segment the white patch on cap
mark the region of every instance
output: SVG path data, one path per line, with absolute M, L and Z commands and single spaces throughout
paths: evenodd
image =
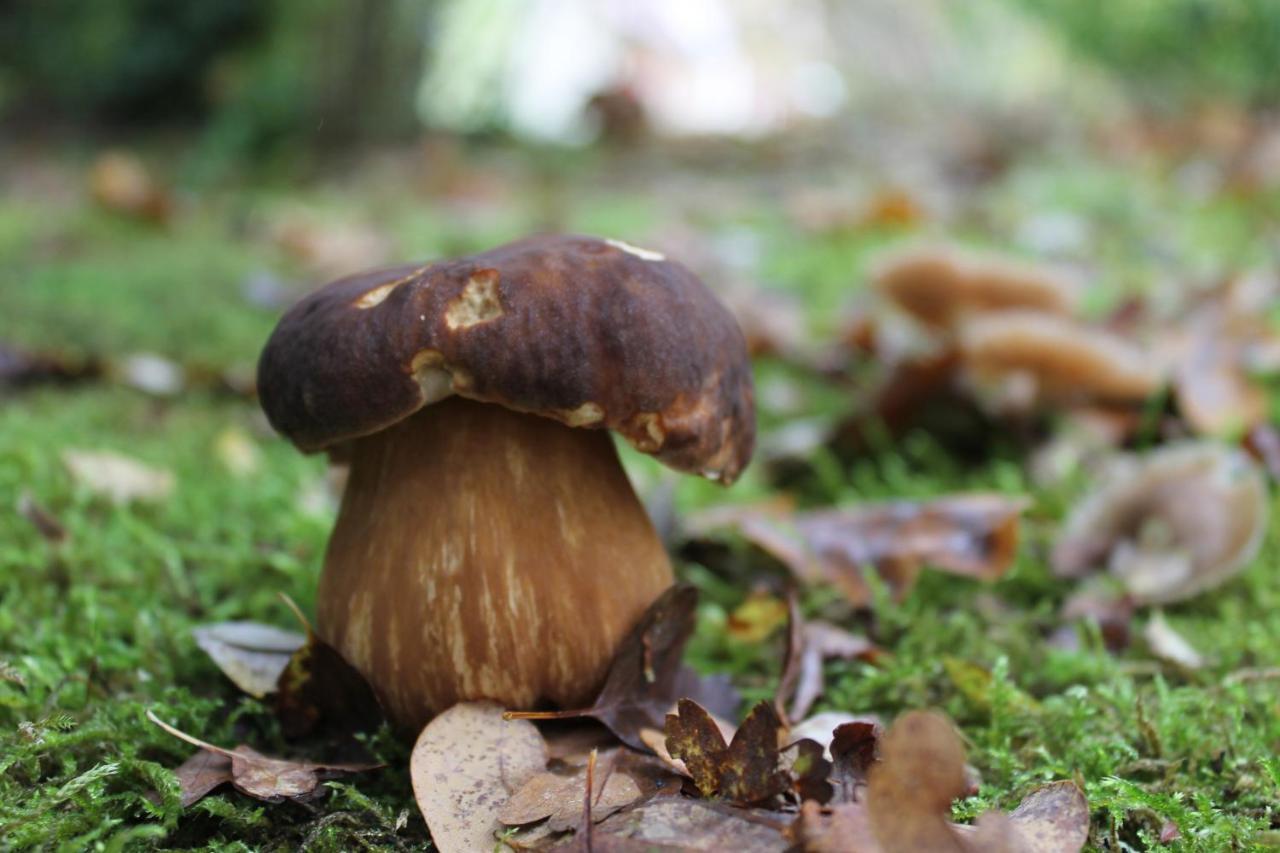
M 632 255 L 647 261 L 664 261 L 666 256 L 659 252 L 638 247 L 620 240 L 610 238 L 606 238 L 604 242 L 613 247 Z
M 410 369 L 422 392 L 424 404 L 429 405 L 451 396 L 455 390 L 453 373 L 444 365 L 443 356 L 438 350 L 424 349 L 416 354 L 411 362 Z
M 353 307 L 362 310 L 368 310 L 380 304 L 387 299 L 394 290 L 400 286 L 413 280 L 421 275 L 428 267 L 424 266 L 416 269 L 407 275 L 399 279 L 379 285 L 367 291 L 352 303 Z
M 559 412 L 560 419 L 567 425 L 573 427 L 581 427 L 596 424 L 603 420 L 604 416 L 603 409 L 597 404 L 593 402 L 586 402 L 572 410 L 563 410 Z
M 482 269 L 473 272 L 461 294 L 450 302 L 445 313 L 445 323 L 450 330 L 470 327 L 497 319 L 505 313 L 499 289 L 500 274 L 495 269 Z

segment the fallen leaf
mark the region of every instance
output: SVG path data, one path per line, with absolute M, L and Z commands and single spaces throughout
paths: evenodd
M 1189 642 L 1168 623 L 1162 612 L 1156 611 L 1148 621 L 1143 632 L 1144 639 L 1150 651 L 1158 658 L 1188 670 L 1201 669 L 1204 665 L 1204 659 Z
M 1134 600 L 1142 605 L 1183 600 L 1225 582 L 1246 566 L 1257 552 L 1268 525 L 1269 505 L 1264 477 L 1242 451 L 1207 442 L 1189 442 L 1165 446 L 1142 457 L 1119 456 L 1099 486 L 1073 510 L 1063 526 L 1050 556 L 1054 572 L 1063 577 L 1077 577 L 1104 568 L 1121 580 Z
M 384 719 L 384 713 L 372 688 L 363 676 L 334 648 L 321 640 L 309 630 L 305 643 L 295 651 L 279 674 L 274 686 L 276 693 L 274 708 L 285 736 L 293 738 L 306 736 L 320 729 L 347 734 L 375 730 Z
M 789 816 L 766 816 L 684 797 L 660 797 L 618 813 L 594 827 L 591 850 L 595 853 L 648 853 L 652 851 L 733 851 L 737 853 L 781 853 L 789 846 L 782 833 L 789 821 Z
M 24 490 L 19 494 L 16 507 L 19 514 L 32 524 L 32 525 L 47 542 L 57 545 L 66 542 L 68 538 L 68 532 L 56 516 L 40 505 L 30 493 Z
M 717 795 L 735 804 L 749 804 L 765 802 L 780 794 L 787 786 L 787 775 L 779 770 L 779 733 L 783 727 L 771 703 L 761 701 L 751 711 L 727 745 L 718 727 L 706 711 L 690 700 L 681 699 L 676 714 L 667 715 L 665 730 L 667 749 L 671 756 L 683 761 L 700 792 L 707 797 Z
M 1099 584 L 1086 583 L 1070 595 L 1063 605 L 1061 613 L 1063 621 L 1090 620 L 1096 623 L 1104 643 L 1109 651 L 1116 653 L 1124 651 L 1131 642 L 1133 617 L 1135 612 L 1135 604 L 1130 597 L 1106 588 Z
M 973 493 L 950 496 L 918 502 L 906 501 L 784 515 L 773 507 L 735 507 L 706 512 L 692 520 L 690 528 L 696 531 L 729 526 L 785 564 L 798 579 L 807 583 L 829 582 L 835 584 L 852 604 L 864 606 L 871 602 L 871 589 L 862 572 L 873 567 L 898 596 L 906 595 L 923 565 L 981 580 L 995 580 L 1011 566 L 1017 550 L 1019 518 L 1027 500 L 996 494 Z
M 273 692 L 292 655 L 305 645 L 307 638 L 302 634 L 259 623 L 238 621 L 198 626 L 192 629 L 192 634 L 198 646 L 209 655 L 227 677 L 244 692 L 256 698 L 261 698 Z
M 967 788 L 964 773 L 965 758 L 962 744 L 951 722 L 941 715 L 933 712 L 911 711 L 899 717 L 880 740 L 882 760 L 871 769 L 867 786 L 866 801 L 873 833 L 884 853 L 914 853 L 918 851 L 964 851 L 948 820 L 952 801 L 963 795 Z
M 831 777 L 841 802 L 851 802 L 858 799 L 857 790 L 866 785 L 870 772 L 878 760 L 879 743 L 884 731 L 879 722 L 860 720 L 842 724 L 835 729 L 829 748 L 832 762 Z
M 205 751 L 221 756 L 229 761 L 231 782 L 236 789 L 249 796 L 267 802 L 281 802 L 287 799 L 304 800 L 316 794 L 320 782 L 343 775 L 377 769 L 384 765 L 371 763 L 326 764 L 280 759 L 265 756 L 243 744 L 231 750 L 215 746 L 192 736 L 160 720 L 152 711 L 147 710 L 149 720 L 170 734 Z M 193 786 L 190 790 L 184 789 L 183 798 L 194 797 L 200 786 L 207 784 L 218 771 L 218 763 L 209 761 L 188 766 L 188 779 Z
M 525 720 L 505 720 L 500 706 L 486 701 L 457 704 L 434 718 L 420 733 L 410 758 L 410 773 L 415 797 L 431 834 L 434 845 L 444 853 L 469 853 L 494 847 L 495 833 L 501 830 L 500 811 L 513 794 L 547 767 L 547 745 L 533 724 Z
M 222 785 L 233 781 L 232 764 L 230 759 L 222 754 L 202 749 L 194 754 L 174 771 L 179 783 L 181 805 L 185 808 L 191 806 Z
M 855 635 L 828 623 L 819 621 L 811 621 L 804 625 L 802 631 L 802 648 L 799 658 L 799 673 L 789 715 L 790 719 L 804 719 L 813 703 L 825 692 L 824 675 L 824 662 L 831 659 L 846 660 L 858 659 L 873 663 L 882 653 L 880 649 L 863 636 Z
M 76 484 L 99 496 L 106 498 L 119 506 L 136 501 L 155 502 L 168 498 L 176 485 L 174 475 L 169 471 L 152 467 L 126 456 L 110 451 L 69 450 L 62 453 L 63 462 Z
M 758 590 L 751 593 L 730 615 L 727 622 L 726 633 L 735 640 L 746 643 L 759 643 L 771 635 L 787 621 L 787 603 L 765 591 Z
M 816 803 L 806 803 L 788 834 L 803 850 L 821 853 L 914 853 L 918 851 L 953 851 L 965 853 L 1077 853 L 1088 840 L 1089 810 L 1082 791 L 1071 781 L 1054 782 L 1032 791 L 1011 814 L 986 813 L 972 826 L 955 825 L 948 820 L 953 800 L 967 793 L 963 747 L 951 723 L 938 713 L 916 711 L 903 714 L 882 738 L 882 758 L 871 767 L 865 796 L 823 809 Z
M 593 780 L 591 807 L 593 821 L 599 822 L 625 807 L 663 792 L 678 793 L 683 781 L 653 757 L 637 754 L 624 749 L 613 748 L 599 754 Z M 507 825 L 524 825 L 547 819 L 547 828 L 556 833 L 576 828 L 583 812 L 585 787 L 590 763 L 584 762 L 579 766 L 549 770 L 533 776 L 501 807 L 498 820 Z
M 818 742 L 810 739 L 801 739 L 788 746 L 784 753 L 793 752 L 795 753 L 787 770 L 791 777 L 791 784 L 799 801 L 813 801 L 824 804 L 830 801 L 834 793 L 834 787 L 829 779 L 833 766 L 832 762 L 825 757 L 825 747 Z
M 980 816 L 973 827 L 959 826 L 953 827 L 966 842 L 969 849 L 977 851 L 1004 851 L 1008 853 L 1078 853 L 1088 841 L 1089 809 L 1084 794 L 1073 781 L 1063 780 L 1044 785 L 1034 790 L 1008 815 L 992 812 Z
M 569 719 L 589 716 L 604 724 L 629 746 L 642 750 L 649 749 L 639 735 L 643 729 L 661 729 L 667 713 L 679 698 L 697 694 L 697 676 L 681 666 L 683 649 L 693 631 L 698 590 L 688 585 L 674 585 L 655 601 L 621 644 L 610 667 L 605 683 L 592 706 L 588 708 L 550 712 L 507 712 L 507 719 Z M 722 692 L 714 688 L 711 693 L 718 695 Z
M 825 810 L 816 802 L 810 801 L 802 804 L 799 816 L 788 830 L 787 835 L 805 853 L 881 853 L 882 849 L 875 837 L 865 804 L 861 802 L 841 802 Z
M 140 159 L 133 153 L 125 151 L 106 151 L 93 162 L 88 178 L 89 191 L 94 201 L 104 208 L 114 213 L 159 224 L 167 224 L 173 214 L 173 201 L 168 191 L 157 183 Z

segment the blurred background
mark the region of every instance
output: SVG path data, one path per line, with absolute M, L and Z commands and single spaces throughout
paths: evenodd
M 207 334 L 189 335 L 181 303 L 164 326 L 114 316 L 121 292 L 157 293 L 145 258 L 127 276 L 113 260 L 100 286 L 84 281 L 52 222 L 87 206 L 148 228 L 167 253 L 164 277 L 195 278 L 207 298 L 266 303 L 262 318 L 229 317 L 225 355 L 251 360 L 274 310 L 323 279 L 375 264 L 479 249 L 532 230 L 579 229 L 658 244 L 724 289 L 780 288 L 804 296 L 798 309 L 822 326 L 856 286 L 864 249 L 904 236 L 943 233 L 1074 263 L 1096 282 L 1148 287 L 1176 256 L 1178 276 L 1204 279 L 1261 259 L 1270 251 L 1271 235 L 1244 234 L 1222 197 L 1268 201 L 1280 174 L 1279 72 L 1280 10 L 1264 0 L 1170 0 L 1161 3 L 1048 0 L 780 2 L 712 0 L 476 0 L 351 2 L 131 0 L 97 5 L 13 0 L 0 16 L 0 108 L 4 204 L 0 226 L 10 263 L 0 305 L 9 321 L 24 320 L 5 340 L 29 338 L 91 355 L 120 343 L 195 360 L 216 346 Z M 1186 220 L 1154 222 L 1170 211 L 1167 177 L 1208 222 L 1188 236 Z M 1121 239 L 1138 241 L 1147 266 L 1133 269 L 1134 252 L 1110 252 Z M 820 246 L 817 256 L 788 251 L 797 239 Z

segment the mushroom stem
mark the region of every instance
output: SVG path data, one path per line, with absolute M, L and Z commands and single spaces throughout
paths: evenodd
M 569 428 L 556 421 L 451 397 L 352 445 L 350 477 L 328 549 L 319 591 L 317 631 L 368 678 L 394 723 L 416 730 L 432 715 L 459 701 L 491 699 L 511 707 L 529 708 L 546 701 L 565 708 L 588 704 L 602 682 L 616 646 L 653 600 L 673 582 L 669 560 L 622 467 L 607 431 Z

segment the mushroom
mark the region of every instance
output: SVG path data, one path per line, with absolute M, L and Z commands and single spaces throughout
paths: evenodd
M 1003 312 L 970 319 L 961 329 L 960 342 L 964 369 L 981 384 L 1029 382 L 1028 395 L 1052 403 L 1140 403 L 1158 391 L 1164 378 L 1139 348 L 1113 334 L 1057 316 L 1026 310 Z
M 284 314 L 258 364 L 260 400 L 272 425 L 304 451 L 336 450 L 351 461 L 350 478 L 325 558 L 317 605 L 317 631 L 368 679 L 394 722 L 416 730 L 433 714 L 459 701 L 490 699 L 511 707 L 584 705 L 599 687 L 617 645 L 651 602 L 673 582 L 669 560 L 625 474 L 606 429 L 617 430 L 629 444 L 676 469 L 731 484 L 751 457 L 755 433 L 752 379 L 743 337 L 731 316 L 692 272 L 654 252 L 595 238 L 553 235 L 530 238 L 471 256 L 350 276 L 309 295 Z
M 1017 309 L 1033 309 L 1041 312 L 1064 315 L 1070 312 L 1076 301 L 1076 285 L 1059 273 L 1030 263 L 997 255 L 943 245 L 918 245 L 894 252 L 881 260 L 872 273 L 873 286 L 894 304 L 921 323 L 934 328 L 949 329 L 968 314 Z
M 1263 478 L 1244 452 L 1209 442 L 1186 442 L 1165 447 L 1142 458 L 1122 456 L 1098 489 L 1072 511 L 1052 552 L 1054 572 L 1072 578 L 1103 567 L 1120 578 L 1135 602 L 1162 603 L 1181 600 L 1226 581 L 1248 563 L 1258 551 L 1268 522 L 1268 498 Z

